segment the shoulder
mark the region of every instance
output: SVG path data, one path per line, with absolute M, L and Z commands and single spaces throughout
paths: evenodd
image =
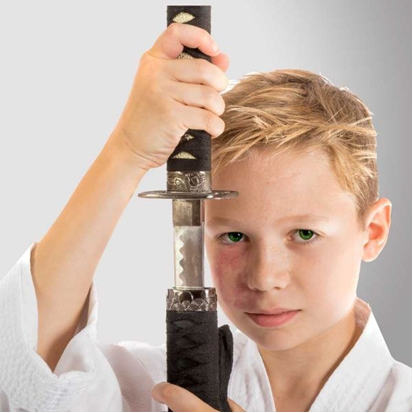
M 388 381 L 394 390 L 399 393 L 407 396 L 412 397 L 412 369 L 411 367 L 400 362 L 395 360 L 392 368 L 389 374 Z
M 408 398 L 412 399 L 412 369 L 411 367 L 400 362 L 395 360 L 387 381 L 397 395 Z
M 392 371 L 393 375 L 399 379 L 402 379 L 409 380 L 411 385 L 412 381 L 412 368 L 409 366 L 403 363 L 396 360 L 395 359 Z
M 373 411 L 394 411 L 405 412 L 412 411 L 412 368 L 398 361 L 394 360 L 393 365 L 389 373 L 384 382 L 378 398 L 375 403 L 375 407 Z

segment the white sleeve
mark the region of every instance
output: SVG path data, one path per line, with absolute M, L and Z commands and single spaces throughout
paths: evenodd
M 75 335 L 68 344 L 53 373 L 42 358 L 36 353 L 38 321 L 37 301 L 30 266 L 30 254 L 36 243 L 32 243 L 23 255 L 0 281 L 0 411 L 122 411 L 122 395 L 116 376 L 107 360 L 96 343 L 97 300 L 94 281 L 89 294 L 89 298 L 84 307 L 81 321 Z

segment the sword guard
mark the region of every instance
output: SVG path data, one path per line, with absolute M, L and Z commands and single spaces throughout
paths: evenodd
M 151 191 L 139 193 L 138 196 L 142 198 L 167 199 L 199 200 L 206 199 L 220 199 L 233 198 L 239 195 L 238 191 L 224 190 L 215 190 L 211 189 L 211 175 L 210 171 L 167 171 L 167 191 Z
M 218 190 L 212 191 L 208 193 L 194 192 L 189 192 L 167 191 L 160 190 L 158 191 L 150 191 L 139 193 L 138 197 L 144 198 L 161 199 L 171 199 L 175 200 L 182 199 L 192 200 L 213 199 L 223 199 L 234 198 L 239 195 L 239 191 L 232 191 Z

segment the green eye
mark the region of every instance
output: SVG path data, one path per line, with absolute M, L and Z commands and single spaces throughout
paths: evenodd
M 297 240 L 294 242 L 304 245 L 308 245 L 318 241 L 317 240 L 321 237 L 313 231 L 305 229 L 304 229 L 294 231 L 298 233 L 302 241 Z M 243 239 L 244 235 L 243 233 L 235 232 L 228 232 L 230 233 L 225 233 L 218 236 L 218 240 L 223 244 L 234 244 L 238 243 Z
M 229 234 L 228 232 L 228 237 L 231 241 L 232 242 L 237 242 L 241 240 L 239 239 L 242 239 L 243 234 L 235 232 L 230 232 Z
M 239 243 L 239 242 L 242 238 L 244 236 L 242 233 L 234 232 L 228 232 L 230 233 L 225 233 L 219 236 L 218 238 L 221 243 L 226 244 L 230 244 Z M 226 237 L 231 241 L 227 241 L 225 237 Z
M 314 232 L 310 230 L 299 230 L 299 234 L 302 239 L 307 240 L 311 239 L 314 234 Z

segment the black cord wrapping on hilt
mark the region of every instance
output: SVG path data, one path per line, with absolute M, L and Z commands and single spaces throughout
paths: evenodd
M 227 400 L 228 386 L 233 364 L 233 338 L 228 324 L 217 328 L 217 311 L 172 311 L 168 310 L 166 318 L 167 330 L 167 381 L 187 389 L 216 410 L 229 413 L 231 410 Z
M 201 130 L 188 129 L 175 149 L 168 159 L 167 164 L 167 171 L 202 171 L 211 172 L 211 135 L 205 131 Z M 199 27 L 211 33 L 211 6 L 167 6 L 167 26 L 173 23 L 187 24 Z M 212 61 L 211 57 L 205 54 L 197 48 L 190 48 L 185 45 L 179 58 L 193 58 L 204 59 L 210 62 Z

